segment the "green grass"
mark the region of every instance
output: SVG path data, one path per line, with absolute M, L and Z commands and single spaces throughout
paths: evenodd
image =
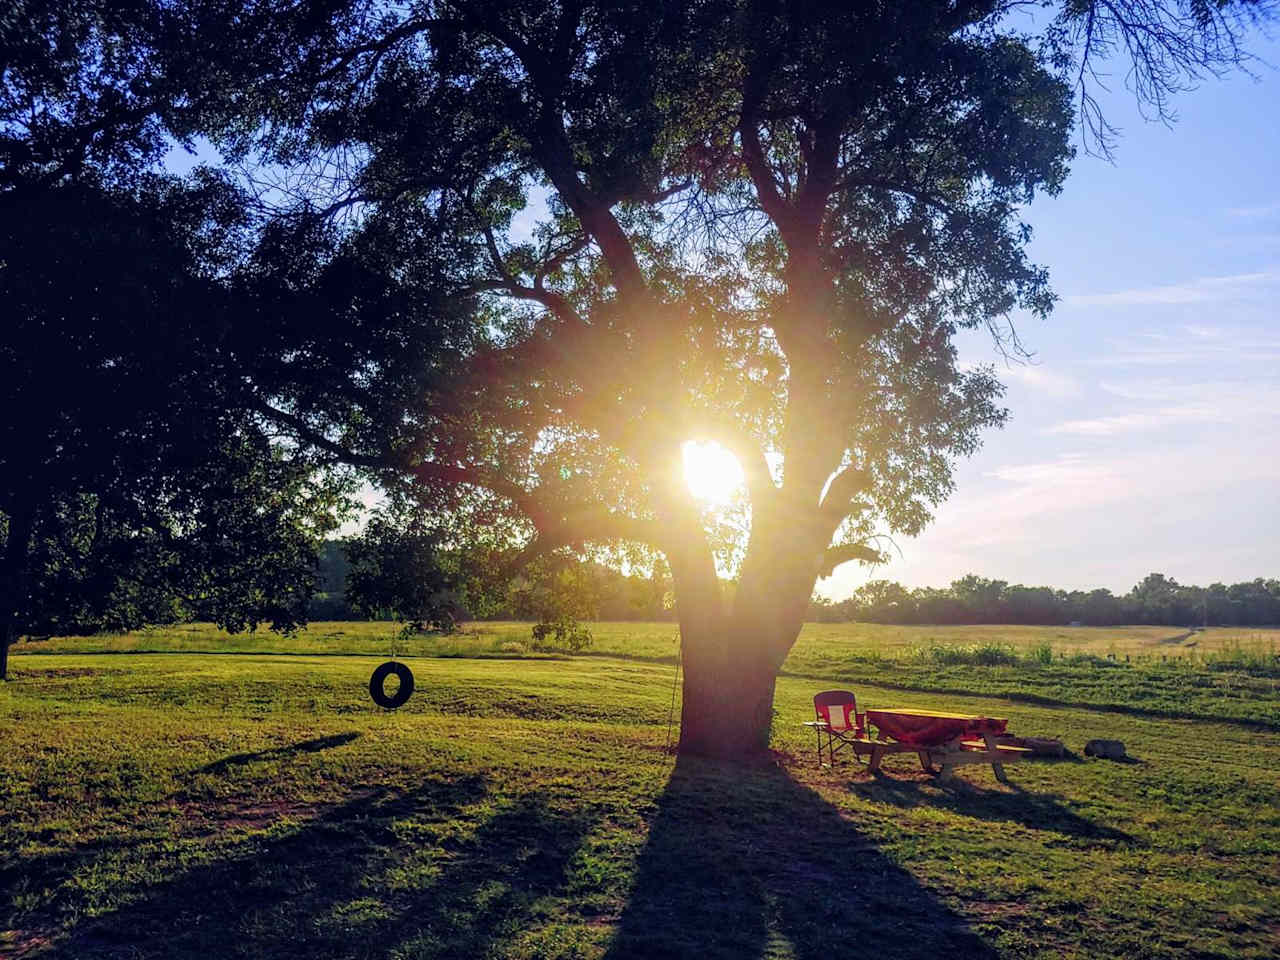
M 954 626 L 902 626 L 871 624 L 823 624 L 807 623 L 791 656 L 794 662 L 855 656 L 905 657 L 932 647 L 976 648 L 986 646 L 1007 648 L 1025 654 L 1046 646 L 1057 656 L 1092 655 L 1100 657 L 1195 660 L 1218 654 L 1280 655 L 1280 628 L 1211 628 L 1193 633 L 1179 627 L 1160 626 L 1092 627 L 1050 627 L 998 625 Z M 60 637 L 20 644 L 15 652 L 68 653 L 111 652 L 261 652 L 311 654 L 386 654 L 397 641 L 398 627 L 390 622 L 316 622 L 288 637 L 264 629 L 253 633 L 229 634 L 208 623 L 149 628 L 125 634 Z M 530 624 L 514 622 L 477 622 L 452 635 L 423 634 L 409 639 L 404 653 L 425 656 L 521 655 L 529 647 Z M 678 632 L 674 623 L 613 622 L 592 624 L 593 652 L 656 659 L 675 658 Z
M 784 675 L 950 695 L 987 695 L 1036 704 L 1114 709 L 1169 718 L 1238 720 L 1280 729 L 1280 630 L 1240 631 L 1214 628 L 1193 634 L 1171 627 L 1075 628 L 1002 626 L 906 627 L 863 624 L 808 624 L 783 667 Z M 265 653 L 299 655 L 389 655 L 394 650 L 407 657 L 530 659 L 564 659 L 564 653 L 530 651 L 528 623 L 477 623 L 451 635 L 422 634 L 403 641 L 392 623 L 317 623 L 289 637 L 268 632 L 229 635 L 205 623 L 151 629 L 120 635 L 57 638 L 18 645 L 14 653 L 115 653 L 138 652 Z M 587 655 L 675 664 L 678 648 L 676 626 L 663 623 L 593 623 L 594 642 Z
M 11 662 L 17 679 L 0 689 L 0 956 L 131 957 L 812 957 L 847 952 L 876 957 L 1273 957 L 1280 949 L 1280 729 L 1274 680 L 1197 664 L 1110 663 L 1107 643 L 1140 642 L 1162 628 L 1136 628 L 1073 647 L 1099 661 L 1038 663 L 1033 628 L 808 627 L 779 682 L 773 758 L 748 769 L 674 760 L 663 751 L 674 673 L 671 625 L 602 625 L 593 656 L 536 659 L 500 649 L 528 626 L 495 625 L 459 638 L 415 638 L 417 692 L 400 712 L 376 710 L 364 689 L 390 631 L 388 624 L 323 624 L 295 638 L 222 638 L 206 627 L 21 645 Z M 1074 757 L 1012 765 L 1007 787 L 986 768 L 964 767 L 953 786 L 929 780 L 911 757 L 890 758 L 880 779 L 849 763 L 818 768 L 805 727 L 815 689 L 849 683 L 863 706 L 932 706 L 1008 717 L 1014 732 L 1064 737 Z M 1122 738 L 1139 764 L 1084 760 L 1081 747 L 1089 737 Z M 96 643 L 101 651 L 219 649 L 229 655 L 65 652 Z M 1014 663 L 980 664 L 986 646 L 1015 651 Z M 1202 678 L 1270 687 L 1196 687 Z M 967 649 L 950 663 L 934 647 Z

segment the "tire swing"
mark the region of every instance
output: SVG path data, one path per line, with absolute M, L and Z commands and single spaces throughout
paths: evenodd
M 370 696 L 377 705 L 390 710 L 402 706 L 410 697 L 414 689 L 414 677 L 408 666 L 396 661 L 388 661 L 377 667 L 373 673 L 369 685 Z M 391 674 L 395 674 L 399 680 L 399 687 L 393 695 L 388 695 L 384 688 L 386 680 Z

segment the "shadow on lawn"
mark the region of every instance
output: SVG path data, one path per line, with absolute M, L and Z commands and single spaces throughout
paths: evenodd
M 1072 811 L 1055 797 L 1027 792 L 1015 783 L 1008 784 L 1005 789 L 987 789 L 975 786 L 958 777 L 946 784 L 934 780 L 909 780 L 881 776 L 869 781 L 850 782 L 850 791 L 866 800 L 906 808 L 921 806 L 945 809 L 961 815 L 991 822 L 1018 823 L 1031 829 L 1049 831 L 1081 839 L 1113 843 L 1136 844 L 1137 840 L 1125 832 L 1096 823 Z
M 537 909 L 537 900 L 561 890 L 570 861 L 593 822 L 561 802 L 557 807 L 538 791 L 488 804 L 483 780 L 472 778 L 454 782 L 436 781 L 408 793 L 385 790 L 341 804 L 286 835 L 262 838 L 250 848 L 140 891 L 138 899 L 114 912 L 79 923 L 55 948 L 56 955 L 72 957 L 350 957 L 417 956 L 471 958 L 482 956 L 525 931 Z
M 639 859 L 634 889 L 607 957 L 611 960 L 654 957 L 753 958 L 777 954 L 821 960 L 840 954 L 910 958 L 941 956 L 991 959 L 997 953 L 917 880 L 878 851 L 876 844 L 818 795 L 772 764 L 753 768 L 725 767 L 681 758 L 662 796 L 646 847 Z
M 573 904 L 583 889 L 574 858 L 601 817 L 599 806 L 536 790 L 517 797 L 490 794 L 482 777 L 428 781 L 412 791 L 367 790 L 298 824 L 283 819 L 269 832 L 232 837 L 207 853 L 221 858 L 127 893 L 129 903 L 91 919 L 76 911 L 45 955 L 85 958 L 327 957 L 393 957 L 474 958 L 501 954 L 577 956 L 586 941 L 608 936 L 599 926 L 585 927 Z M 834 807 L 775 765 L 725 766 L 681 758 L 666 784 L 607 956 L 612 960 L 655 957 L 752 958 L 782 954 L 815 960 L 850 951 L 880 958 L 937 956 L 986 960 L 997 954 L 960 916 L 889 858 Z M 949 806 L 969 815 L 1049 823 L 1085 836 L 1084 819 L 1062 821 L 1061 806 L 1043 798 L 971 790 L 925 795 L 920 784 L 885 782 L 873 799 L 905 806 L 926 803 Z M 65 865 L 28 863 L 23 866 L 54 881 Z
M 321 738 L 317 738 L 267 750 L 231 755 L 200 768 L 194 773 L 221 774 L 234 767 L 260 761 L 279 761 L 299 753 L 313 753 L 347 744 L 360 737 L 361 733 L 353 731 Z

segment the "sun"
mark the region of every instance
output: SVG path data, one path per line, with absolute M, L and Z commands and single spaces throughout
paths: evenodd
M 714 505 L 724 505 L 729 503 L 744 484 L 744 474 L 738 461 L 728 450 L 717 443 L 691 442 L 684 443 L 682 450 L 685 478 L 693 497 Z

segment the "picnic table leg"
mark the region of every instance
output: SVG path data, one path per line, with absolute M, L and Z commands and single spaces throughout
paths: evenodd
M 871 759 L 869 765 L 869 771 L 874 773 L 879 771 L 881 761 L 884 755 L 885 749 L 883 745 L 877 744 L 872 747 Z
M 1002 783 L 1008 783 L 1002 763 L 997 760 L 993 760 L 992 765 L 993 770 L 998 781 Z M 983 735 L 987 750 L 991 755 L 998 756 L 998 746 L 995 742 L 993 736 L 989 733 L 984 733 Z
M 956 765 L 953 761 L 953 757 L 963 749 L 958 738 L 937 748 L 937 758 L 941 768 L 937 772 L 937 781 L 949 781 Z M 931 764 L 935 758 L 932 753 L 928 753 Z
M 933 767 L 928 750 L 918 750 L 917 754 L 924 771 L 931 774 L 936 772 Z

